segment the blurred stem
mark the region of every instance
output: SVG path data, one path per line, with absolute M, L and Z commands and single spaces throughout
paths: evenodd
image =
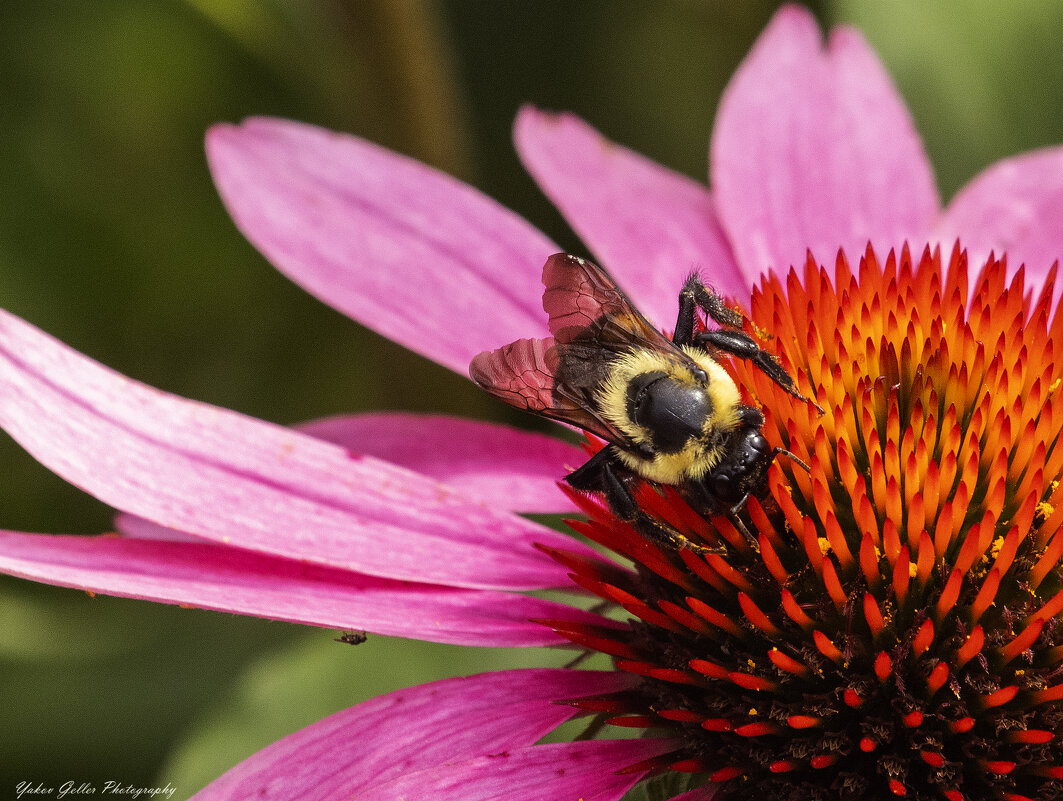
M 320 102 L 336 116 L 335 122 L 465 179 L 474 179 L 468 102 L 459 75 L 455 50 L 437 0 L 320 0 L 303 4 L 264 3 L 259 0 L 185 0 L 189 5 L 275 71 L 287 85 Z
M 357 3 L 338 3 L 338 19 L 346 18 L 357 30 L 358 38 L 373 44 L 369 51 L 373 75 L 379 83 L 381 99 L 389 106 L 406 150 L 421 159 L 454 174 L 472 180 L 471 138 L 468 105 L 458 74 L 455 52 L 435 0 L 363 0 Z

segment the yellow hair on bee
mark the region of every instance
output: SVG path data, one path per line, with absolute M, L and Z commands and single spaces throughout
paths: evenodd
M 704 385 L 695 376 L 689 364 L 669 354 L 648 349 L 634 350 L 624 354 L 613 363 L 609 377 L 597 394 L 598 406 L 604 416 L 622 433 L 635 443 L 652 446 L 652 433 L 631 419 L 628 410 L 628 387 L 635 378 L 648 372 L 662 372 L 679 384 L 694 387 L 704 387 L 711 405 L 711 411 L 702 428 L 702 436 L 693 438 L 679 451 L 674 453 L 657 453 L 649 460 L 618 447 L 614 451 L 625 465 L 647 480 L 664 484 L 677 484 L 683 481 L 700 479 L 724 458 L 724 448 L 719 442 L 722 436 L 738 427 L 740 394 L 733 380 L 721 365 L 700 349 L 684 345 L 682 352 L 707 374 L 708 382 Z

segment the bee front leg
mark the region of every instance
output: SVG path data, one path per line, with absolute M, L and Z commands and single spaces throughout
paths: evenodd
M 754 339 L 742 330 L 746 319 L 744 315 L 726 305 L 722 297 L 704 285 L 699 276 L 695 273 L 688 278 L 680 295 L 680 310 L 673 340 L 679 346 L 694 344 L 711 348 L 749 361 L 787 392 L 803 402 L 810 400 L 797 391 L 793 379 L 779 364 L 772 355 L 760 348 Z M 709 318 L 720 325 L 720 329 L 695 333 L 696 308 L 701 308 Z M 823 414 L 823 409 L 812 400 L 813 405 Z
M 743 315 L 726 306 L 722 298 L 704 285 L 697 273 L 693 273 L 687 279 L 679 297 L 679 313 L 673 335 L 673 343 L 679 346 L 695 344 L 696 311 L 699 307 L 715 322 L 730 329 L 741 330 L 744 320 Z
M 743 314 L 732 308 L 727 306 L 723 298 L 713 290 L 705 286 L 698 274 L 694 273 L 685 282 L 681 295 L 681 305 L 685 298 L 689 304 L 701 308 L 707 315 L 711 319 L 719 325 L 734 330 L 741 330 L 746 319 Z
M 673 333 L 672 342 L 679 347 L 693 344 L 697 305 L 693 295 L 688 291 L 685 286 L 679 297 L 679 311 L 677 321 Z M 689 278 L 686 285 L 690 284 Z

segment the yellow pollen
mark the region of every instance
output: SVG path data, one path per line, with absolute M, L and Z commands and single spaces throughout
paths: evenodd
M 830 545 L 828 540 L 823 537 L 818 537 L 818 543 L 820 550 L 823 555 L 827 555 L 830 550 Z
M 990 552 L 992 557 L 995 558 L 999 555 L 1004 543 L 1004 539 L 1002 536 L 998 536 L 997 538 L 992 541 Z
M 1058 378 L 1049 386 L 1049 391 L 1053 393 L 1057 391 L 1063 382 L 1063 378 Z
M 760 713 L 754 708 L 750 708 L 748 714 L 748 716 L 756 716 Z
M 917 568 L 917 564 L 913 562 L 909 562 L 909 578 L 915 578 L 917 574 L 918 570 Z
M 1036 509 L 1037 514 L 1043 519 L 1049 518 L 1054 512 L 1054 506 L 1047 501 L 1043 501 L 1037 504 Z

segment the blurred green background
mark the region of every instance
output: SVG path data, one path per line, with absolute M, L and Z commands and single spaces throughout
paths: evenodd
M 126 374 L 167 390 L 284 423 L 352 410 L 394 408 L 504 417 L 466 382 L 380 339 L 310 298 L 272 270 L 235 231 L 212 188 L 200 144 L 207 125 L 253 114 L 280 115 L 357 133 L 450 171 L 517 210 L 570 250 L 581 247 L 522 171 L 510 145 L 510 123 L 521 102 L 577 112 L 611 137 L 679 170 L 704 179 L 707 140 L 721 88 L 778 4 L 765 2 L 419 1 L 110 0 L 106 3 L 6 0 L 0 29 L 0 304 Z M 4 578 L 0 586 L 0 798 L 14 797 L 17 782 L 172 785 L 183 799 L 235 762 L 291 730 L 378 693 L 435 678 L 523 664 L 560 664 L 564 654 L 449 648 L 373 637 L 357 649 L 334 643 L 328 631 L 87 595 Z M 816 3 L 821 22 L 857 22 L 881 54 L 915 114 L 946 198 L 981 168 L 1006 155 L 1063 141 L 1063 3 L 1042 1 L 924 2 Z M 0 439 L 0 527 L 28 531 L 99 532 L 110 526 L 110 511 L 47 473 L 5 437 Z

